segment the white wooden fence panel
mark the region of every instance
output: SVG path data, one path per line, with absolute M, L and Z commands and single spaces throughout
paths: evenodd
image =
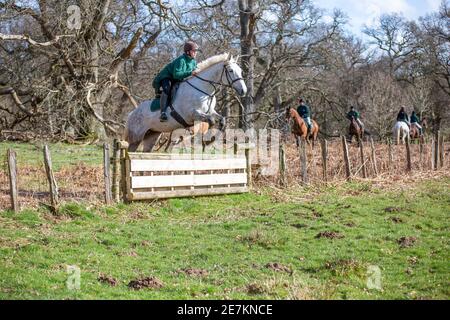
M 131 159 L 131 172 L 140 171 L 187 171 L 210 170 L 218 170 L 222 169 L 226 170 L 233 169 L 246 169 L 246 158 L 233 158 L 231 159 L 194 160 L 177 160 L 179 159 L 171 160 L 149 160 Z
M 174 175 L 152 176 L 141 176 L 131 177 L 131 189 L 146 188 L 173 187 L 192 186 L 224 185 L 231 184 L 247 184 L 247 173 L 235 173 L 233 174 L 219 174 L 197 175 Z

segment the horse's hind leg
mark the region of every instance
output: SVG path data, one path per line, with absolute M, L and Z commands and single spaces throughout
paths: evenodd
M 161 133 L 160 132 L 156 132 L 148 131 L 145 135 L 143 141 L 143 152 L 151 152 L 152 150 L 152 149 L 157 142 L 161 135 Z
M 130 143 L 128 149 L 129 152 L 135 152 L 139 146 L 140 145 L 140 141 L 138 142 Z

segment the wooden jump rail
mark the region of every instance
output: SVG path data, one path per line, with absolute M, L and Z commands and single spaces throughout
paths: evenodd
M 182 197 L 242 193 L 248 192 L 251 184 L 250 163 L 250 145 L 240 145 L 241 148 L 245 148 L 245 154 L 240 155 L 236 153 L 219 155 L 207 154 L 174 154 L 152 153 L 131 153 L 126 150 L 127 145 L 124 141 L 117 144 L 121 149 L 121 181 L 122 199 L 126 202 L 138 200 L 145 200 Z

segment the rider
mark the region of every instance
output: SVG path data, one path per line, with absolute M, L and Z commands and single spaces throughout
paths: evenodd
M 161 101 L 161 112 L 160 121 L 164 122 L 168 120 L 166 112 L 169 105 L 170 105 L 171 87 L 176 82 L 182 81 L 188 77 L 196 74 L 197 63 L 195 59 L 199 47 L 194 41 L 187 41 L 184 45 L 184 53 L 168 64 L 160 71 L 153 81 L 153 88 L 155 89 L 156 97 L 158 97 L 161 92 L 159 87 L 162 87 Z
M 397 121 L 401 121 L 405 122 L 408 126 L 409 128 L 410 126 L 409 118 L 406 112 L 404 107 L 401 107 L 401 108 L 397 116 Z
M 353 117 L 361 129 L 363 129 L 363 125 L 364 126 L 362 122 L 359 118 L 360 118 L 360 114 L 359 112 L 355 110 L 354 106 L 351 106 L 351 108 L 349 112 L 347 114 L 347 118 L 351 121 Z
M 420 123 L 420 119 L 419 118 L 416 114 L 414 110 L 413 110 L 411 114 L 410 121 L 411 121 L 411 125 L 414 124 L 419 129 L 420 135 L 423 135 L 423 129 L 421 125 L 418 123 Z
M 300 116 L 304 119 L 306 123 L 308 128 L 308 132 L 310 132 L 312 128 L 312 122 L 310 116 L 310 110 L 309 106 L 305 104 L 304 100 L 300 96 L 299 101 L 300 105 L 297 107 L 297 111 Z

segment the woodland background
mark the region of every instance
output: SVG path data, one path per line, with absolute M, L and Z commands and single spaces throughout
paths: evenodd
M 197 56 L 198 61 L 226 51 L 239 56 L 249 91 L 246 97 L 240 98 L 227 88 L 218 95 L 218 111 L 229 117 L 228 127 L 254 128 L 276 128 L 287 130 L 284 112 L 288 106 L 296 106 L 299 95 L 306 99 L 324 137 L 340 136 L 346 129 L 345 114 L 352 104 L 362 113 L 364 122 L 374 138 L 382 139 L 389 136 L 400 106 L 405 106 L 409 114 L 413 109 L 427 119 L 433 131 L 445 129 L 450 121 L 450 7 L 448 0 L 443 0 L 439 11 L 411 22 L 397 14 L 381 16 L 376 26 L 364 29 L 365 40 L 346 32 L 347 16 L 337 9 L 332 19 L 326 19 L 324 11 L 315 7 L 314 1 L 228 0 L 157 1 L 141 0 L 87 0 L 69 1 L 38 0 L 18 1 L 0 0 L 0 139 L 48 139 L 60 141 L 86 139 L 102 140 L 121 136 L 127 115 L 140 102 L 153 97 L 152 80 L 156 73 L 169 61 L 182 53 L 182 45 L 187 38 L 199 42 L 202 52 Z

